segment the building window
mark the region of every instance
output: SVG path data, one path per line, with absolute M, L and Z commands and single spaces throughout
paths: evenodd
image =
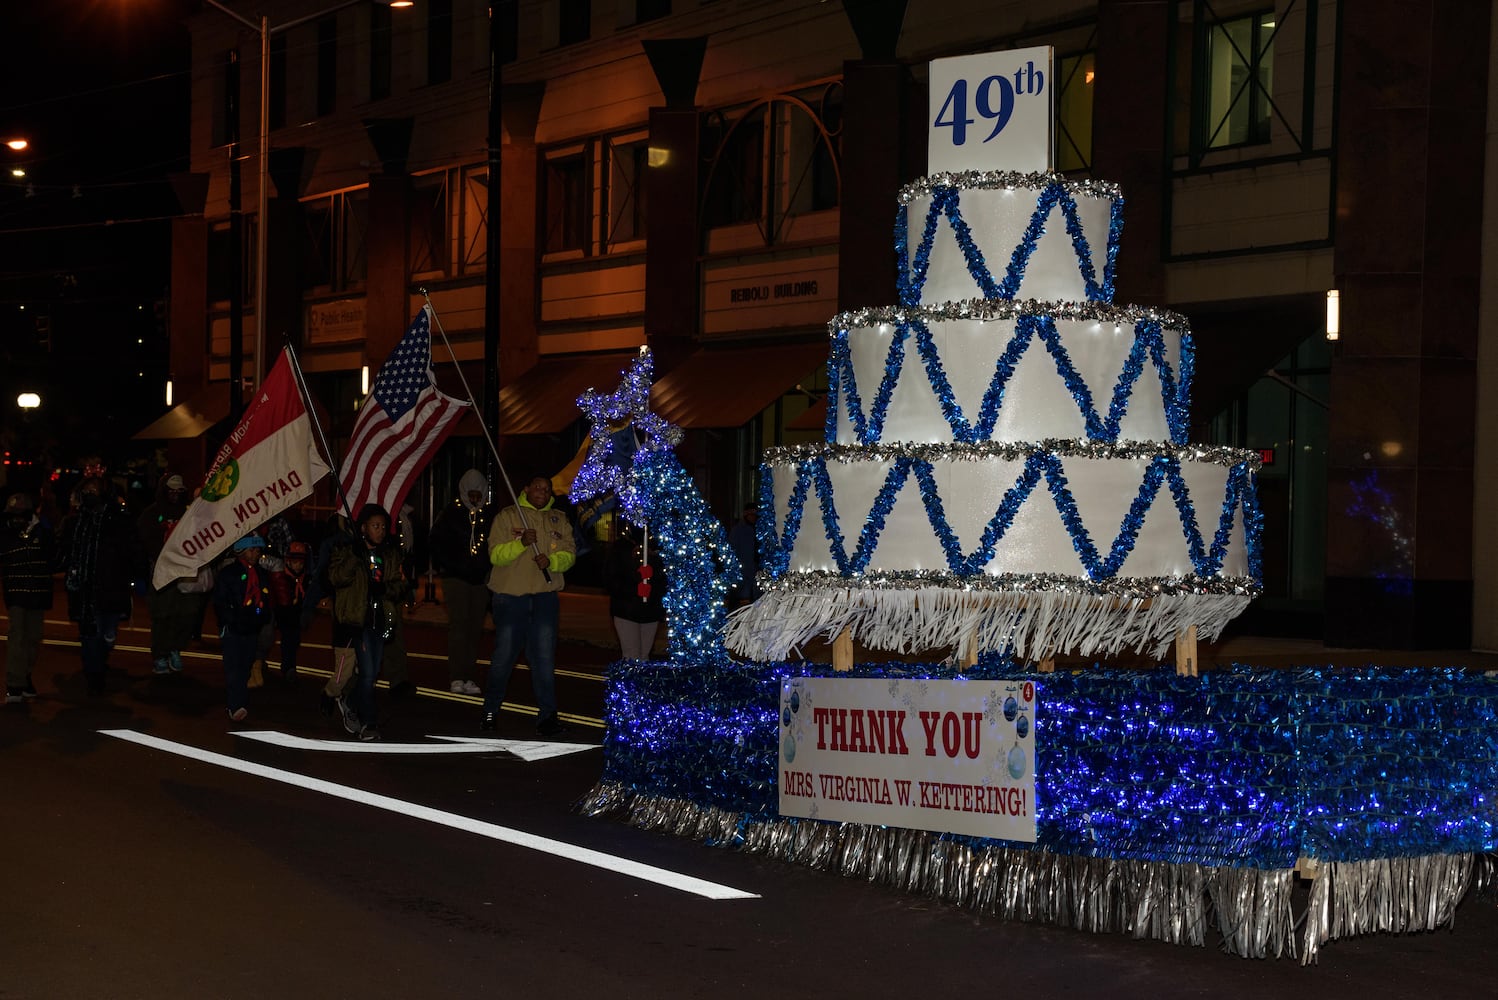
M 1092 51 L 1061 58 L 1058 66 L 1060 89 L 1057 98 L 1057 131 L 1056 170 L 1065 171 L 1091 170 L 1095 55 Z
M 269 128 L 273 130 L 285 128 L 287 116 L 287 41 L 285 33 L 272 36 L 270 43 L 269 74 Z
M 333 282 L 335 246 L 333 218 L 333 207 L 331 199 L 325 198 L 303 204 L 304 225 L 300 256 L 301 266 L 300 270 L 302 291 L 308 291 L 331 288 Z
M 414 274 L 433 272 L 447 273 L 448 249 L 447 179 L 445 173 L 417 179 L 413 193 L 410 238 L 410 271 Z
M 368 231 L 369 215 L 368 189 L 364 188 L 344 195 L 341 199 L 340 243 L 338 249 L 340 289 L 362 284 L 367 273 L 366 236 Z
M 609 181 L 607 197 L 609 215 L 607 242 L 609 246 L 645 238 L 646 200 L 646 176 L 648 157 L 648 141 L 613 143 L 609 144 Z
M 489 171 L 487 166 L 469 168 L 465 170 L 462 185 L 462 195 L 461 215 L 459 223 L 461 235 L 462 271 L 468 273 L 484 268 L 487 256 L 487 215 L 489 199 Z
M 427 83 L 432 84 L 446 83 L 451 79 L 453 52 L 453 0 L 424 0 L 427 16 Z
M 337 23 L 335 17 L 327 17 L 317 22 L 316 77 L 316 100 L 315 115 L 320 118 L 331 115 L 336 109 L 337 77 Z
M 705 132 L 704 149 L 716 149 L 705 207 L 704 224 L 710 227 L 763 222 L 765 125 L 767 106 L 762 104 L 753 109 L 737 122 L 719 132 L 710 126 Z
M 371 101 L 388 98 L 391 92 L 393 36 L 391 9 L 382 5 L 375 5 L 370 8 L 371 25 L 370 38 L 369 97 Z
M 547 159 L 544 170 L 546 232 L 543 252 L 582 251 L 587 249 L 590 206 L 587 165 L 583 154 Z
M 591 28 L 591 0 L 560 0 L 558 11 L 558 45 L 563 46 L 585 42 L 590 38 Z
M 1198 65 L 1195 100 L 1194 148 L 1211 149 L 1269 142 L 1272 87 L 1273 46 L 1278 16 L 1271 10 L 1227 19 L 1203 22 L 1197 47 Z
M 841 90 L 834 95 L 829 95 L 820 108 L 821 129 L 812 133 L 810 209 L 815 211 L 836 208 L 840 202 L 840 141 L 842 126 Z

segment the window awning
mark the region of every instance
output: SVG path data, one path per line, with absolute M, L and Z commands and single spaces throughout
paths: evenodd
M 515 381 L 501 388 L 498 404 L 498 430 L 500 435 L 559 433 L 583 415 L 576 405 L 576 398 L 591 387 L 605 394 L 613 391 L 620 382 L 620 376 L 635 357 L 633 351 L 543 360 Z
M 684 428 L 734 428 L 743 426 L 826 362 L 828 347 L 824 337 L 812 342 L 718 349 L 702 348 L 656 382 L 651 398 L 651 409 L 666 420 Z
M 173 407 L 160 417 L 133 435 L 133 440 L 171 440 L 196 438 L 229 415 L 228 386 L 221 385 L 212 387 L 193 399 Z

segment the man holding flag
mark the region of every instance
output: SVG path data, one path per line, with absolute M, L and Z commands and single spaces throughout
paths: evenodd
M 425 304 L 380 370 L 370 393 L 363 401 L 338 478 L 346 512 L 358 511 L 361 535 L 372 549 L 386 537 L 371 541 L 364 532 L 366 511 L 382 511 L 386 532 L 390 527 L 390 512 L 399 512 L 415 479 L 448 436 L 469 405 L 436 389 L 431 360 L 432 309 Z M 369 629 L 361 629 L 352 647 L 358 672 L 360 737 L 378 738 L 373 711 L 373 689 L 386 647 L 397 653 L 396 661 L 403 664 L 403 629 L 400 617 L 401 601 L 391 608 L 392 619 L 380 638 L 381 653 L 377 656 Z M 398 559 L 391 559 L 382 592 L 393 595 L 406 581 L 393 579 L 403 572 Z M 412 687 L 402 668 L 387 676 L 393 692 Z M 364 729 L 376 735 L 365 737 Z

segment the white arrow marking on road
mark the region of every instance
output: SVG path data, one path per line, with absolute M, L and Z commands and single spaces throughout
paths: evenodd
M 459 754 L 506 753 L 530 762 L 600 748 L 594 744 L 436 736 L 427 737 L 450 742 L 421 744 L 411 743 L 361 742 L 345 740 L 328 740 L 300 737 L 273 731 L 237 731 L 237 736 L 290 749 L 348 753 L 399 754 Z
M 352 787 L 275 768 L 128 730 L 100 730 L 100 734 L 228 769 L 319 792 L 335 797 L 530 849 L 715 900 L 760 898 L 755 894 L 571 844 L 535 835 Z

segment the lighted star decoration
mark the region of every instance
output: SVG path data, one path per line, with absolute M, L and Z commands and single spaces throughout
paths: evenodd
M 568 495 L 575 504 L 613 491 L 626 517 L 631 523 L 650 529 L 662 561 L 667 588 L 662 601 L 667 614 L 667 659 L 680 666 L 706 666 L 730 660 L 721 634 L 726 621 L 725 599 L 728 590 L 743 574 L 721 524 L 711 513 L 694 482 L 673 453 L 682 431 L 648 410 L 648 400 L 653 381 L 653 362 L 648 348 L 641 348 L 639 356 L 621 375 L 621 385 L 610 395 L 588 390 L 576 402 L 591 421 L 589 452 Z
M 650 411 L 648 404 L 653 381 L 653 359 L 649 348 L 642 346 L 636 359 L 622 372 L 619 386 L 607 396 L 590 388 L 577 399 L 577 404 L 591 423 L 589 452 L 575 479 L 569 496 L 574 503 L 612 492 L 617 494 L 630 522 L 643 526 L 642 501 L 632 486 L 631 468 L 642 452 L 673 450 L 682 437 L 681 430 Z M 631 429 L 634 447 L 631 454 L 621 454 L 619 433 L 627 428 Z

